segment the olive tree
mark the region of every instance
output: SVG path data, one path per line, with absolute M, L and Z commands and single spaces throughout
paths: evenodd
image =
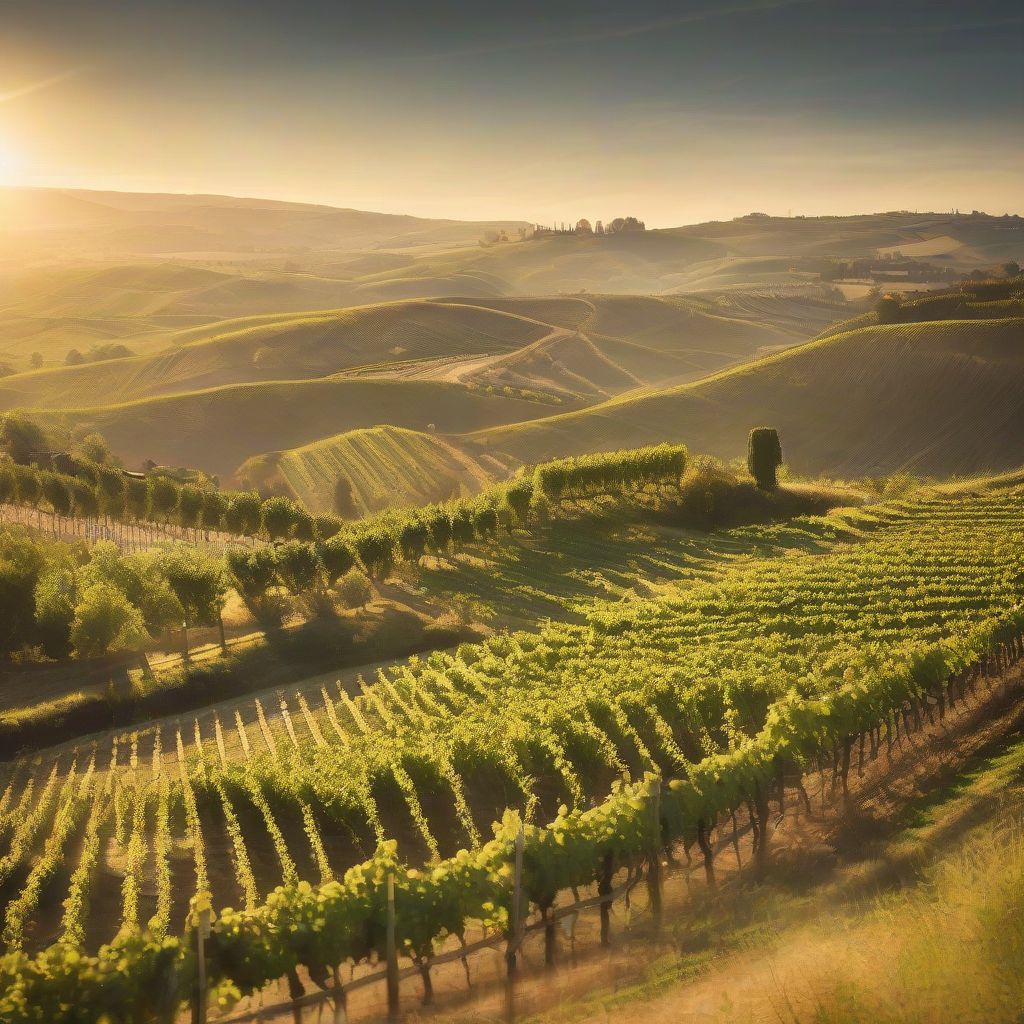
M 70 633 L 71 644 L 79 656 L 94 657 L 113 651 L 137 648 L 144 644 L 148 638 L 141 611 L 131 604 L 122 592 L 109 583 L 94 583 L 82 593 L 75 608 Z

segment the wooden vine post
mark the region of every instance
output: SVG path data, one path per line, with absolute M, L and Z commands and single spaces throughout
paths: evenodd
M 515 1020 L 515 994 L 514 989 L 517 970 L 517 959 L 524 932 L 522 879 L 525 841 L 525 832 L 521 823 L 515 839 L 514 857 L 513 890 L 511 908 L 510 935 L 506 950 L 506 1019 L 511 1022 Z
M 648 876 L 648 887 L 650 906 L 655 928 L 660 929 L 662 918 L 661 861 L 662 844 L 661 816 L 661 780 L 659 777 L 653 784 L 651 796 L 651 803 L 653 822 L 653 848 L 649 859 Z
M 389 872 L 387 879 L 386 954 L 386 976 L 388 1016 L 389 1022 L 397 1021 L 399 1013 L 399 978 L 396 933 L 395 881 L 394 874 Z

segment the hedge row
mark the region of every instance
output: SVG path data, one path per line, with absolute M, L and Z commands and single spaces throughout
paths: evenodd
M 497 539 L 503 529 L 526 528 L 558 502 L 613 494 L 628 496 L 649 487 L 678 487 L 687 463 L 685 446 L 665 444 L 645 448 L 556 460 L 537 466 L 531 474 L 491 487 L 478 496 L 407 510 L 391 510 L 355 523 L 325 539 L 311 542 L 292 541 L 278 546 L 276 551 L 265 549 L 229 551 L 227 564 L 240 594 L 248 601 L 258 603 L 277 579 L 295 594 L 331 585 L 355 566 L 363 569 L 371 578 L 384 579 L 399 562 L 415 563 L 426 554 L 448 555 L 478 541 Z

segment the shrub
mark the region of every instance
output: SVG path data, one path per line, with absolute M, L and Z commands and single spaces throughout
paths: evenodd
M 459 504 L 453 512 L 451 521 L 452 527 L 452 538 L 456 545 L 471 543 L 475 538 L 475 534 L 472 511 L 466 504 Z
M 42 495 L 39 476 L 36 470 L 31 466 L 16 464 L 13 468 L 17 495 L 19 502 L 31 505 L 37 505 Z
M 497 539 L 499 522 L 496 508 L 489 501 L 483 500 L 473 509 L 473 523 L 475 531 L 480 538 L 486 538 Z
M 99 503 L 95 489 L 83 481 L 76 480 L 70 484 L 74 509 L 77 515 L 87 518 L 95 516 L 99 510 Z
M 166 525 L 177 508 L 179 493 L 178 484 L 166 477 L 153 477 L 148 480 L 149 496 L 149 506 L 154 516 L 159 517 Z
M 364 573 L 357 569 L 352 569 L 341 578 L 335 588 L 339 598 L 346 607 L 354 609 L 363 607 L 372 600 L 374 592 L 372 582 Z
M 0 448 L 5 449 L 15 463 L 28 463 L 33 452 L 46 449 L 46 440 L 42 429 L 32 420 L 20 412 L 12 411 L 0 417 Z
M 72 497 L 70 489 L 67 483 L 61 476 L 45 471 L 41 476 L 41 487 L 44 498 L 57 515 L 66 516 L 70 514 L 72 506 Z
M 180 488 L 178 504 L 178 522 L 182 527 L 191 528 L 198 527 L 202 513 L 203 503 L 202 491 L 193 485 L 186 484 Z
M 203 529 L 214 530 L 220 529 L 223 524 L 228 509 L 228 499 L 218 491 L 206 489 L 202 491 L 202 508 L 201 517 Z
M 534 488 L 532 481 L 524 477 L 512 482 L 507 488 L 505 494 L 506 502 L 514 515 L 517 522 L 524 527 L 528 526 L 530 505 L 533 496 Z
M 303 506 L 293 505 L 293 525 L 292 534 L 298 541 L 311 542 L 316 538 L 316 530 L 314 520 L 310 513 Z
M 127 478 L 125 489 L 125 508 L 134 520 L 139 521 L 146 518 L 149 505 L 149 492 L 146 480 L 135 478 Z
M 338 534 L 344 526 L 344 521 L 340 518 L 330 514 L 315 516 L 314 525 L 317 540 L 326 541 Z
M 783 461 L 781 444 L 777 430 L 771 428 L 761 427 L 749 431 L 747 468 L 761 489 L 774 489 L 777 485 L 777 470 Z

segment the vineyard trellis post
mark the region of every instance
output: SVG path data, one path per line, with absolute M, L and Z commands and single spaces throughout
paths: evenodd
M 510 935 L 506 948 L 506 1016 L 509 1021 L 515 1020 L 515 983 L 517 971 L 517 960 L 523 939 L 523 905 L 522 881 L 525 839 L 524 827 L 521 822 L 515 838 L 513 885 L 510 926 Z
M 399 978 L 396 933 L 395 877 L 393 872 L 388 872 L 387 879 L 386 951 L 388 1021 L 393 1022 L 398 1021 L 399 1009 Z
M 661 825 L 661 778 L 654 780 L 651 795 L 651 803 L 653 822 L 653 848 L 649 859 L 648 876 L 648 888 L 651 911 L 655 929 L 660 929 L 662 918 L 661 865 L 662 836 Z
M 207 989 L 206 966 L 205 941 L 210 931 L 212 922 L 212 913 L 208 908 L 200 909 L 196 923 L 197 969 L 197 985 L 193 1005 L 192 1024 L 206 1024 L 207 1016 Z

